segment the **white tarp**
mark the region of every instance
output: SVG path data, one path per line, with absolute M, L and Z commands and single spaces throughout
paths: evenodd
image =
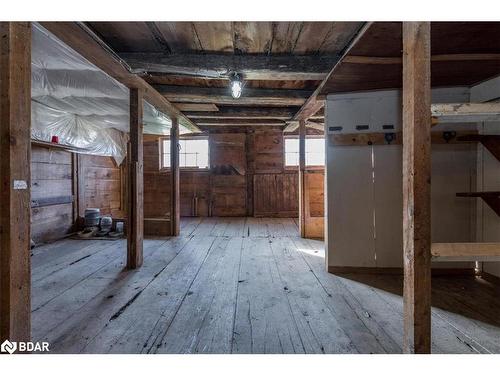
M 37 24 L 33 22 L 32 43 L 32 138 L 36 140 L 49 141 L 56 135 L 59 139 L 59 143 L 76 147 L 87 153 L 114 157 L 119 164 L 126 155 L 126 146 L 129 129 L 129 89 L 93 65 Z M 144 102 L 144 134 L 168 134 L 171 127 L 170 119 L 147 102 Z M 182 133 L 186 133 L 188 129 L 180 129 Z

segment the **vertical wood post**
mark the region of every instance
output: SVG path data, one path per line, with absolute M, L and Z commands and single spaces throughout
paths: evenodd
M 299 186 L 299 223 L 300 233 L 301 237 L 305 237 L 305 174 L 305 148 L 306 128 L 306 124 L 305 120 L 299 120 L 299 166 L 298 170 Z
M 143 228 L 144 224 L 143 203 L 143 100 L 143 91 L 132 87 L 130 90 L 130 145 L 128 158 L 129 162 L 128 175 L 128 197 L 127 238 L 127 268 L 132 269 L 140 267 L 143 261 Z
M 180 187 L 179 182 L 180 178 L 179 159 L 179 127 L 177 118 L 172 118 L 172 125 L 170 137 L 170 145 L 171 149 L 170 151 L 171 181 L 171 208 L 170 212 L 171 234 L 173 236 L 178 236 L 180 233 Z
M 403 349 L 405 353 L 430 353 L 431 347 L 431 256 L 430 252 L 431 242 L 430 210 L 431 148 L 430 131 L 431 119 L 430 48 L 430 22 L 403 22 L 403 212 L 404 284 L 404 326 Z
M 0 226 L 0 343 L 7 339 L 14 341 L 30 341 L 31 301 L 30 290 L 31 286 L 30 263 L 30 228 L 31 210 L 30 206 L 31 122 L 31 26 L 29 22 L 0 22 Z

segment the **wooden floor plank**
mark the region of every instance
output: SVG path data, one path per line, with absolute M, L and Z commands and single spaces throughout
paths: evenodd
M 268 238 L 252 237 L 245 237 L 243 245 L 241 264 L 239 279 L 232 353 L 300 353 L 313 352 L 313 348 L 302 341 L 297 324 L 289 304 L 286 291 L 278 273 L 271 251 Z
M 125 271 L 121 277 L 114 280 L 107 289 L 103 291 L 75 312 L 71 319 L 60 321 L 58 326 L 43 337 L 43 341 L 51 342 L 51 348 L 52 352 L 69 353 L 78 353 L 84 350 L 89 343 L 112 321 L 132 303 L 137 297 L 157 276 L 184 248 L 192 237 L 177 237 L 167 242 L 154 253 L 150 260 L 139 269 Z
M 152 346 L 153 351 L 159 353 L 230 353 L 234 317 L 242 238 L 238 237 L 221 237 L 215 241 L 203 266 L 189 290 L 186 297 L 170 325 L 162 336 Z
M 262 218 L 256 218 L 251 217 L 247 218 L 245 227 L 244 231 L 244 235 L 248 237 L 268 237 L 269 235 L 268 229 L 266 224 Z
M 72 288 L 82 281 L 110 263 L 115 259 L 120 249 L 123 249 L 123 240 L 96 245 L 100 250 L 83 256 L 68 263 L 63 264 L 64 268 L 51 273 L 40 279 L 35 276 L 32 286 L 32 311 L 36 311 L 64 292 Z
M 69 318 L 81 308 L 102 293 L 109 293 L 113 288 L 116 283 L 127 275 L 125 271 L 126 254 L 123 248 L 119 248 L 116 252 L 116 257 L 114 261 L 103 267 L 95 263 L 95 268 L 100 270 L 58 296 L 45 305 L 43 309 L 39 309 L 32 314 L 33 327 L 32 332 L 32 337 L 42 337 L 52 330 L 57 327 L 45 323 L 54 321 L 61 322 Z M 168 240 L 149 240 L 145 242 L 144 251 L 144 257 L 148 262 L 158 261 L 158 257 L 152 257 L 156 252 L 165 251 L 164 243 Z M 111 298 L 115 298 L 114 294 Z
M 329 301 L 330 297 L 324 290 L 311 272 L 309 267 L 305 262 L 291 238 L 276 237 L 270 243 L 271 250 L 284 289 L 289 301 L 303 341 L 307 341 L 312 349 L 311 353 L 356 353 L 360 352 L 355 344 L 344 331 Z M 367 352 L 379 352 L 383 349 L 376 342 L 370 347 L 368 340 L 363 343 L 361 339 L 357 344 Z
M 402 353 L 402 346 L 386 332 L 383 325 L 373 318 L 369 311 L 363 305 L 363 301 L 358 300 L 340 281 L 340 277 L 326 273 L 325 269 L 323 241 L 304 239 L 297 236 L 292 239 L 298 251 L 307 264 L 320 285 L 329 298 L 326 299 L 329 306 L 346 334 L 350 337 L 354 344 L 361 353 Z
M 243 218 L 191 218 L 182 223 L 181 237 L 149 239 L 144 242 L 144 267 L 131 271 L 124 270 L 125 242 L 63 240 L 33 249 L 33 301 L 32 336 L 35 341 L 50 341 L 52 353 L 310 353 L 400 353 L 402 340 L 402 316 L 401 277 L 396 275 L 332 275 L 325 271 L 324 242 L 299 238 L 295 219 Z M 433 279 L 432 350 L 436 353 L 500 353 L 500 288 L 480 278 L 450 276 Z
M 153 346 L 163 334 L 172 321 L 188 293 L 192 283 L 205 261 L 215 239 L 211 237 L 201 236 L 194 236 L 184 248 L 182 252 L 169 263 L 130 305 L 117 317 L 109 322 L 103 331 L 92 340 L 85 349 L 84 353 L 132 353 L 149 352 L 153 350 Z

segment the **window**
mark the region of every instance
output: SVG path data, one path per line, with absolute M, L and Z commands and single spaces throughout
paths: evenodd
M 305 162 L 306 166 L 323 166 L 325 162 L 325 140 L 322 138 L 306 138 L 305 147 Z M 299 162 L 299 138 L 285 138 L 285 166 L 289 167 L 292 166 L 298 166 Z
M 198 139 L 180 139 L 179 142 L 180 147 L 179 154 L 179 164 L 181 168 L 209 168 L 209 152 L 208 139 L 204 138 Z M 170 140 L 165 138 L 162 142 L 162 168 L 170 168 Z

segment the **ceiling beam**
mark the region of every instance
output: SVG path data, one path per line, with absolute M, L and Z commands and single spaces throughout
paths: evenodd
M 171 118 L 178 118 L 179 123 L 194 132 L 200 132 L 201 130 L 164 97 L 158 93 L 155 89 L 140 77 L 130 72 L 127 67 L 100 38 L 84 25 L 76 22 L 40 22 L 40 25 L 50 32 L 68 46 L 104 72 L 129 88 L 135 88 L 143 90 L 144 94 L 144 99 L 159 110 Z
M 285 125 L 285 121 L 273 119 L 262 119 L 264 120 L 258 119 L 200 119 L 196 120 L 197 126 L 281 126 Z
M 236 99 L 232 98 L 228 88 L 218 88 L 198 87 L 165 85 L 153 85 L 156 89 L 169 100 L 173 102 L 192 103 L 209 103 L 227 105 L 247 105 L 292 106 L 299 106 L 303 105 L 307 98 L 311 95 L 312 91 L 308 90 L 263 89 L 254 89 L 244 88 L 241 98 Z
M 248 118 L 264 120 L 265 119 L 274 119 L 287 120 L 291 119 L 296 111 L 296 109 L 285 107 L 273 107 L 269 108 L 261 107 L 221 107 L 218 112 L 185 112 L 186 116 L 195 121 L 198 119 L 250 119 Z
M 433 123 L 451 123 L 482 122 L 496 122 L 500 121 L 500 103 L 494 102 L 489 102 L 485 103 L 461 103 L 439 104 L 431 104 L 431 112 L 433 119 Z
M 449 54 L 435 55 L 431 56 L 431 62 L 442 62 L 465 61 L 500 61 L 500 54 L 490 54 Z M 345 56 L 341 63 L 376 65 L 397 65 L 402 64 L 402 57 L 384 57 L 362 56 L 356 56 L 352 55 L 350 56 Z
M 341 64 L 343 60 L 371 26 L 373 22 L 365 22 L 346 47 L 341 54 L 339 59 L 333 64 L 333 67 L 325 78 L 295 115 L 293 119 L 297 121 L 306 120 L 324 106 L 324 98 L 320 94 L 323 88 Z M 284 131 L 291 131 L 290 128 L 294 126 L 289 124 Z
M 325 78 L 333 65 L 338 61 L 337 55 L 275 55 L 259 54 L 255 55 L 247 54 L 242 55 L 226 54 L 175 54 L 153 53 L 123 53 L 119 56 L 128 63 L 134 73 L 154 73 L 177 74 L 193 76 L 217 78 L 227 78 L 230 73 L 235 71 L 243 75 L 245 80 L 321 80 Z
M 219 108 L 214 104 L 210 103 L 173 103 L 176 107 L 186 115 L 188 111 L 197 112 L 195 113 L 201 112 L 205 113 L 206 112 L 218 112 Z

